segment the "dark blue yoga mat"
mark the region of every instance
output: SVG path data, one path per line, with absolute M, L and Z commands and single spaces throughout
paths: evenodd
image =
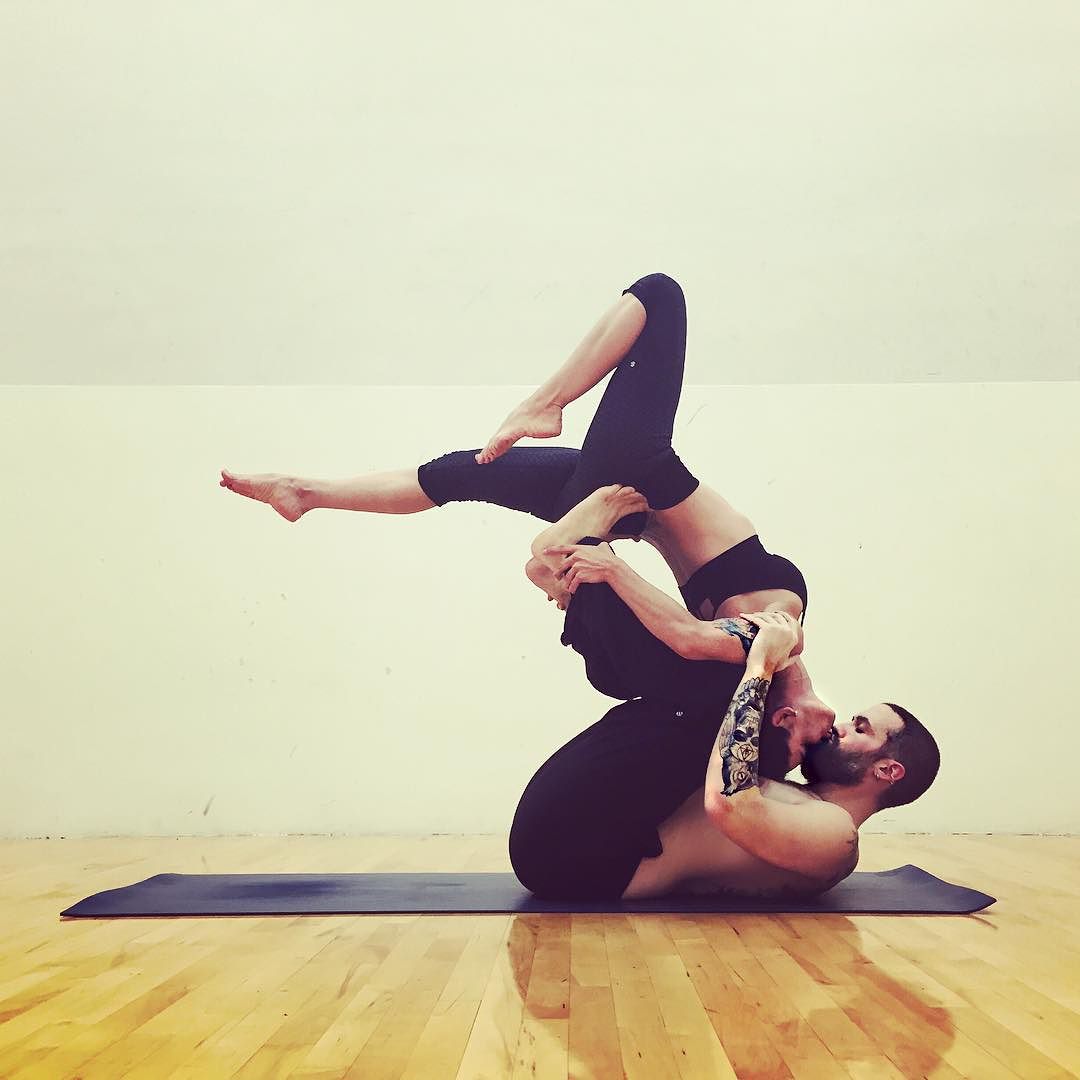
M 250 874 L 160 874 L 129 886 L 97 893 L 62 911 L 62 916 L 95 918 L 145 916 L 345 914 L 379 913 L 616 912 L 927 914 L 970 914 L 996 902 L 987 894 L 945 882 L 911 864 L 883 872 L 856 872 L 827 893 L 808 900 L 769 900 L 718 895 L 673 894 L 660 898 L 630 902 L 564 901 L 539 900 L 523 888 L 512 873 Z

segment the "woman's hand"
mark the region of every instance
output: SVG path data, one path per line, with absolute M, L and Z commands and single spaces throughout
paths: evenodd
M 785 669 L 794 659 L 793 649 L 800 645 L 801 633 L 797 620 L 786 611 L 771 610 L 757 613 L 742 613 L 741 616 L 760 628 L 747 657 L 747 667 L 758 665 L 764 667 L 770 678 L 776 671 Z
M 623 563 L 615 554 L 608 543 L 597 545 L 566 545 L 544 549 L 544 556 L 565 555 L 565 559 L 559 570 L 554 573 L 572 595 L 580 583 L 610 582 L 613 575 Z

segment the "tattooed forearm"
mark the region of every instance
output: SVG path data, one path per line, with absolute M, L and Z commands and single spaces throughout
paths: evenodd
M 733 698 L 719 730 L 716 749 L 721 764 L 722 778 L 722 794 L 729 796 L 758 784 L 759 735 L 770 679 L 763 677 L 751 677 L 743 681 Z
M 726 618 L 714 622 L 718 628 L 740 639 L 748 656 L 754 640 L 759 632 L 760 627 L 742 618 Z

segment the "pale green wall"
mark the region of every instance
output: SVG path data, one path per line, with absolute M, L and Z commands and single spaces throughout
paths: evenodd
M 558 643 L 562 617 L 523 576 L 529 542 L 544 523 L 498 507 L 462 503 L 403 517 L 316 510 L 294 523 L 217 486 L 219 468 L 302 472 L 333 477 L 416 464 L 450 449 L 477 447 L 524 388 L 44 388 L 0 391 L 0 451 L 9 463 L 4 543 L 6 578 L 0 652 L 4 659 L 5 781 L 0 787 L 0 823 L 6 836 L 274 832 L 466 832 L 507 830 L 522 787 L 548 754 L 615 704 L 587 685 L 579 656 Z M 1077 384 L 947 386 L 686 387 L 674 439 L 686 463 L 751 517 L 768 547 L 797 561 L 810 583 L 805 659 L 821 694 L 843 716 L 883 698 L 904 704 L 933 727 L 945 758 L 938 784 L 921 803 L 875 817 L 871 829 L 1076 832 L 1080 815 L 1074 767 L 1080 748 L 1071 691 L 1080 609 Z M 643 543 L 616 547 L 641 572 L 677 595 L 663 561 Z M 563 442 L 577 446 L 599 396 L 599 387 L 568 412 Z
M 658 270 L 682 281 L 690 304 L 691 383 L 1029 380 L 1080 378 L 1076 297 L 1080 291 L 1080 6 L 1069 0 L 915 0 L 899 2 L 506 3 L 189 2 L 10 0 L 0 6 L 0 383 L 534 384 L 536 371 L 567 352 L 628 282 Z
M 319 512 L 292 526 L 216 487 L 218 468 L 291 469 L 336 477 L 411 463 L 484 440 L 509 406 L 562 361 L 630 280 L 661 270 L 683 283 L 689 306 L 689 353 L 675 445 L 691 466 L 754 518 L 769 545 L 799 561 L 811 583 L 807 656 L 822 692 L 843 712 L 888 694 L 931 722 L 947 756 L 939 786 L 924 803 L 874 823 L 899 829 L 1076 830 L 1080 807 L 1071 773 L 1078 746 L 1069 683 L 1075 653 L 1080 271 L 1080 7 L 1070 2 L 759 3 L 402 5 L 10 1 L 0 7 L 0 440 L 6 483 L 1 679 L 6 733 L 0 818 L 4 835 L 505 829 L 522 786 L 545 756 L 605 710 L 574 654 L 558 645 L 558 615 L 521 576 L 536 521 L 491 508 L 459 507 L 403 519 Z M 565 443 L 579 441 L 601 388 L 568 413 Z M 643 544 L 626 556 L 659 582 L 668 571 Z

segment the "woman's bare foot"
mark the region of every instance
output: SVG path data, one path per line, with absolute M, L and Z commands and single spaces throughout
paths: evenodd
M 478 464 L 487 464 L 500 456 L 522 437 L 543 438 L 557 437 L 562 431 L 562 407 L 554 403 L 542 405 L 526 401 L 512 411 L 482 451 L 474 456 Z
M 648 510 L 648 503 L 644 496 L 631 487 L 614 484 L 597 489 L 565 514 L 560 520 L 541 532 L 533 541 L 531 554 L 553 570 L 558 570 L 562 560 L 561 556 L 548 557 L 543 554 L 546 548 L 576 544 L 583 536 L 593 536 L 603 539 L 608 537 L 610 528 L 624 516 Z
M 530 580 L 547 594 L 549 602 L 555 601 L 560 611 L 565 611 L 568 605 L 572 595 L 563 583 L 555 577 L 554 573 L 543 561 L 533 557 L 526 565 L 526 575 Z
M 311 506 L 306 497 L 306 490 L 296 478 L 278 474 L 234 474 L 222 468 L 220 485 L 243 496 L 271 505 L 279 514 L 291 522 L 298 520 Z

